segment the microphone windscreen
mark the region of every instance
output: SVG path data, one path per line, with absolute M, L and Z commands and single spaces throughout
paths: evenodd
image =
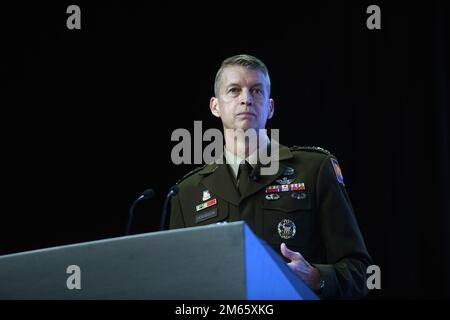
M 149 199 L 153 198 L 154 194 L 154 190 L 150 188 L 150 189 L 145 190 L 142 194 L 143 197 L 144 195 L 144 199 Z
M 171 189 L 173 197 L 174 196 L 179 192 L 179 188 L 178 185 L 174 185 Z

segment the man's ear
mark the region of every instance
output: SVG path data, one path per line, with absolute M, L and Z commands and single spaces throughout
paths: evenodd
M 212 97 L 210 100 L 210 109 L 213 115 L 219 118 L 221 116 L 218 104 L 218 99 L 216 97 Z
M 273 99 L 269 99 L 269 107 L 268 118 L 266 119 L 271 119 L 273 117 L 275 109 L 275 103 Z

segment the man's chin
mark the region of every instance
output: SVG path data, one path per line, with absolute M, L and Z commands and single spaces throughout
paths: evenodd
M 250 130 L 256 130 L 260 129 L 258 125 L 252 121 L 250 121 L 244 120 L 246 121 L 241 121 L 238 123 L 237 123 L 235 127 L 236 129 L 240 129 L 245 131 Z
M 260 132 L 259 131 L 259 130 L 263 130 L 265 129 L 257 128 L 256 128 L 252 126 L 238 126 L 240 127 L 236 127 L 232 129 L 229 129 L 235 131 L 240 131 L 245 133 L 254 131 L 256 133 Z

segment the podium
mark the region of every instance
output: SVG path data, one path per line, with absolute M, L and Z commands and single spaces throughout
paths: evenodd
M 316 295 L 289 269 L 281 256 L 262 240 L 258 238 L 243 221 L 149 233 L 56 247 L 0 256 L 0 299 L 146 299 L 195 300 L 269 300 L 318 299 Z M 74 276 L 78 277 L 79 289 L 69 285 Z M 79 273 L 75 274 L 69 266 L 77 266 Z

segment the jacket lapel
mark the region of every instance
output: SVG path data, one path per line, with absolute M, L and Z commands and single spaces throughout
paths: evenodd
M 249 189 L 241 196 L 241 201 L 273 183 L 277 179 L 283 174 L 287 166 L 280 161 L 289 159 L 293 157 L 293 156 L 288 147 L 284 146 L 280 144 L 279 147 L 279 159 L 278 163 L 279 167 L 277 173 L 273 175 L 261 175 L 257 181 L 251 181 Z
M 287 166 L 281 162 L 283 161 L 292 158 L 293 156 L 288 147 L 279 144 L 279 167 L 277 173 L 273 175 L 261 175 L 257 181 L 250 181 L 249 188 L 240 198 L 234 180 L 229 170 L 227 164 L 219 164 L 215 163 L 208 166 L 198 173 L 203 176 L 201 183 L 212 193 L 237 206 L 238 206 L 239 202 L 268 186 L 281 176 L 284 172 Z
M 239 196 L 232 176 L 228 169 L 226 164 L 212 164 L 207 170 L 203 170 L 199 173 L 205 177 L 200 181 L 210 192 L 237 206 L 239 202 Z

